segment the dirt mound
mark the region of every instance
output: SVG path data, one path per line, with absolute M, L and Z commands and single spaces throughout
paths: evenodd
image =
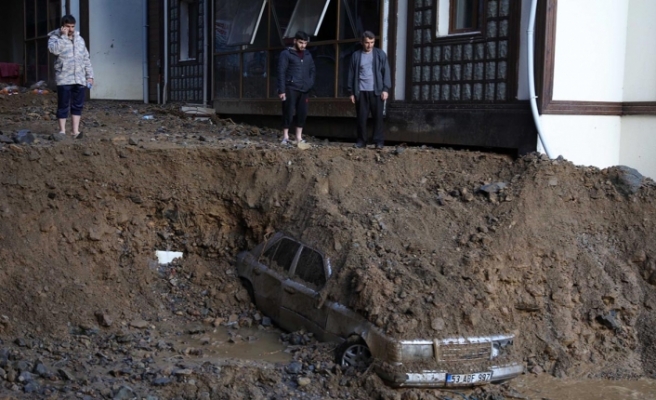
M 274 230 L 285 230 L 327 252 L 335 268 L 335 278 L 325 294 L 356 309 L 388 333 L 402 338 L 516 332 L 518 353 L 532 371 L 573 376 L 631 377 L 656 374 L 656 355 L 651 327 L 656 320 L 656 203 L 654 182 L 621 168 L 599 169 L 577 167 L 566 161 L 530 156 L 515 161 L 502 155 L 421 148 L 390 147 L 379 152 L 310 140 L 311 150 L 281 147 L 275 132 L 218 120 L 192 120 L 171 108 L 92 102 L 84 119 L 85 140 L 52 140 L 52 97 L 43 96 L 12 105 L 0 98 L 0 112 L 7 117 L 1 132 L 7 137 L 22 129 L 31 129 L 37 140 L 27 145 L 4 143 L 0 149 L 0 338 L 66 336 L 73 330 L 98 323 L 98 314 L 116 320 L 115 330 L 135 319 L 154 320 L 176 316 L 201 321 L 214 321 L 250 310 L 247 294 L 235 277 L 231 265 L 237 252 L 255 244 Z M 166 298 L 155 287 L 161 277 L 153 251 L 167 249 L 185 252 L 184 272 L 187 285 Z M 142 120 L 142 115 L 155 115 L 155 120 Z

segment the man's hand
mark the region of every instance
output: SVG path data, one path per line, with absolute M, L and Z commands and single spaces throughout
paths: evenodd
M 381 94 L 381 98 L 383 101 L 387 100 L 388 96 L 388 92 L 384 91 Z
M 63 36 L 68 36 L 68 34 L 69 28 L 65 26 L 62 26 L 60 32 L 62 37 Z
M 280 93 L 279 96 L 280 100 L 282 101 L 286 101 L 286 93 Z
M 355 104 L 355 97 L 356 96 L 352 95 L 350 97 L 351 102 L 354 104 Z

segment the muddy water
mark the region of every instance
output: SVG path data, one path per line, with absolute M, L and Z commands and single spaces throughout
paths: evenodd
M 545 374 L 539 376 L 531 375 L 521 376 L 512 381 L 509 386 L 517 392 L 516 398 L 560 400 L 625 400 L 629 399 L 644 400 L 656 400 L 656 380 L 644 379 L 631 381 L 627 380 L 581 380 L 557 379 Z

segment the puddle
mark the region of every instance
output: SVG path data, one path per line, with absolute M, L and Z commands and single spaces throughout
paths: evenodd
M 595 379 L 585 380 L 556 379 L 548 375 L 544 374 L 539 376 L 531 375 L 524 375 L 511 381 L 510 386 L 527 399 L 554 400 L 595 400 L 599 399 L 610 400 L 625 400 L 629 399 L 656 400 L 656 380 L 650 379 L 628 380 L 599 380 Z
M 187 363 L 195 359 L 204 362 L 208 361 L 220 364 L 223 359 L 256 361 L 273 363 L 282 362 L 289 362 L 292 358 L 291 354 L 284 351 L 288 348 L 279 341 L 281 332 L 275 329 L 265 330 L 254 328 L 243 328 L 235 329 L 221 326 L 216 328 L 209 328 L 203 327 L 204 331 L 196 333 L 172 333 L 163 335 L 162 339 L 171 344 L 178 354 L 183 355 Z M 193 327 L 181 332 L 187 332 L 194 331 Z

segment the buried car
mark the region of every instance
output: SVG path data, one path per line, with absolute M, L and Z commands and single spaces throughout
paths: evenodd
M 391 337 L 359 314 L 344 305 L 329 300 L 321 301 L 320 292 L 326 285 L 332 274 L 330 261 L 322 252 L 279 231 L 252 250 L 240 253 L 237 258 L 237 270 L 240 278 L 257 307 L 283 329 L 290 331 L 305 330 L 311 332 L 320 340 L 340 343 L 336 350 L 336 361 L 344 367 L 366 368 L 372 363 L 377 374 L 390 385 L 396 387 L 444 387 L 477 385 L 508 380 L 524 372 L 523 364 L 515 362 L 512 357 L 514 334 L 498 334 L 489 336 L 430 338 L 410 338 L 398 339 Z

